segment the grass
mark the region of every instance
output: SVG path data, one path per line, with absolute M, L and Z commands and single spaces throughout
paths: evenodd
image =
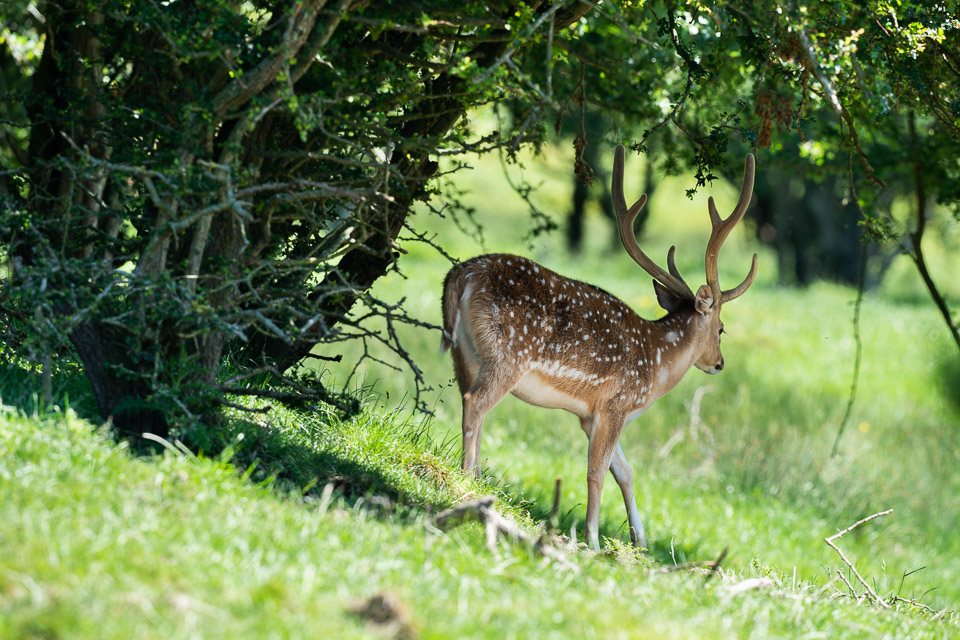
M 778 287 L 773 257 L 761 252 L 760 274 L 751 291 L 724 309 L 726 370 L 717 377 L 694 372 L 623 433 L 623 446 L 634 468 L 638 502 L 652 550 L 644 560 L 622 550 L 626 532 L 622 505 L 612 481 L 605 488 L 600 525 L 609 553 L 574 555 L 575 572 L 545 562 L 523 545 L 504 544 L 492 555 L 477 524 L 438 535 L 427 526 L 434 513 L 470 495 L 496 493 L 501 510 L 534 531 L 549 510 L 555 476 L 564 477 L 561 529 L 581 528 L 585 503 L 586 441 L 572 416 L 539 409 L 509 398 L 491 412 L 485 424 L 482 461 L 488 475 L 479 482 L 459 474 L 459 400 L 437 333 L 410 327 L 403 337 L 433 390 L 425 397 L 436 413 L 430 421 L 411 415 L 397 400 L 410 397 L 410 377 L 368 362 L 361 370 L 366 412 L 354 420 L 276 409 L 265 416 L 232 415 L 220 437 L 230 444 L 224 453 L 200 458 L 175 449 L 153 457 L 135 457 L 67 409 L 52 411 L 35 401 L 40 382 L 17 370 L 0 379 L 4 403 L 18 405 L 0 419 L 0 637 L 384 637 L 659 637 L 675 638 L 878 637 L 943 638 L 960 635 L 958 615 L 930 616 L 905 605 L 893 612 L 830 597 L 835 569 L 845 567 L 822 539 L 872 512 L 895 510 L 842 538 L 839 544 L 880 594 L 917 598 L 938 609 L 960 610 L 960 475 L 960 365 L 945 331 L 909 270 L 895 264 L 894 277 L 866 297 L 861 312 L 863 359 L 859 391 L 838 458 L 828 456 L 848 398 L 853 351 L 851 289 L 823 283 L 801 291 Z M 651 318 L 657 314 L 649 280 L 610 243 L 606 223 L 593 211 L 587 249 L 573 261 L 554 238 L 525 240 L 523 204 L 498 191 L 496 211 L 488 210 L 499 166 L 484 165 L 464 178 L 487 225 L 484 247 L 459 232 L 453 221 L 421 214 L 458 259 L 489 249 L 521 252 L 558 271 L 603 286 Z M 668 182 L 651 202 L 655 216 L 642 245 L 659 258 L 676 242 L 680 270 L 699 281 L 707 225 L 704 201 L 667 201 Z M 448 262 L 425 247 L 413 245 L 402 263 L 405 277 L 392 273 L 377 285 L 378 294 L 392 301 L 404 297 L 414 316 L 439 322 L 439 290 Z M 566 160 L 550 149 L 542 162 L 527 169 L 546 210 L 564 212 L 571 188 L 552 174 Z M 349 611 L 357 601 L 384 591 L 402 602 L 408 626 L 381 630 Z M 743 277 L 755 248 L 742 228 L 725 245 L 720 266 L 724 284 Z M 57 402 L 92 416 L 89 394 L 75 371 L 65 370 L 54 378 Z M 650 573 L 675 562 L 712 560 L 728 547 L 722 575 Z M 952 230 L 932 251 L 941 281 L 955 264 Z M 733 588 L 740 580 L 762 576 L 774 581 L 769 589 L 738 594 Z M 735 191 L 717 185 L 718 207 L 732 206 Z M 332 369 L 328 381 L 345 381 L 347 369 Z M 705 385 L 698 411 L 694 416 L 693 398 Z
M 153 458 L 138 458 L 70 414 L 40 419 L 6 413 L 0 420 L 0 543 L 7 552 L 0 559 L 0 637 L 178 638 L 183 637 L 366 637 L 379 634 L 371 624 L 351 612 L 357 601 L 385 592 L 400 601 L 409 634 L 424 638 L 475 637 L 659 637 L 702 638 L 793 637 L 829 630 L 830 636 L 941 638 L 956 632 L 958 619 L 952 614 L 934 622 L 924 613 L 882 611 L 818 595 L 818 583 L 776 573 L 758 561 L 710 580 L 694 573 L 654 574 L 630 555 L 573 555 L 576 571 L 545 563 L 525 547 L 504 543 L 495 556 L 483 547 L 483 533 L 473 524 L 439 535 L 428 530 L 426 509 L 396 517 L 391 508 L 361 500 L 312 498 L 249 481 L 225 459 L 204 459 L 173 450 Z M 378 439 L 385 430 L 403 442 L 410 426 L 390 419 L 365 419 L 341 433 L 341 443 L 365 451 L 367 459 L 392 460 L 393 484 L 415 495 L 424 478 L 420 464 L 394 459 L 395 447 Z M 767 575 L 775 584 L 767 591 L 738 593 L 732 587 L 745 577 Z M 465 486 L 432 482 L 436 493 L 453 502 Z M 456 475 L 455 464 L 447 459 L 430 478 Z M 738 515 L 753 522 L 758 517 L 756 505 Z M 776 505 L 767 505 L 764 517 L 784 515 Z M 314 417 L 286 414 L 292 421 L 310 422 Z M 697 516 L 716 526 L 708 509 Z

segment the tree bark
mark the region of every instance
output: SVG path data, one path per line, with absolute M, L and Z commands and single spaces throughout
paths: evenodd
M 71 333 L 70 338 L 93 390 L 101 417 L 110 423 L 121 438 L 128 437 L 138 439 L 145 432 L 164 437 L 169 436 L 169 427 L 161 411 L 132 404 L 138 402 L 142 403 L 149 398 L 149 390 L 142 378 L 128 379 L 116 373 L 121 366 L 132 370 L 137 364 L 129 362 L 130 349 L 114 326 L 86 322 L 81 324 Z M 124 403 L 129 403 L 130 407 L 123 407 Z

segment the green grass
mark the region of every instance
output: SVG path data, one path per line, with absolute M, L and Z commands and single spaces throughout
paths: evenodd
M 943 638 L 958 632 L 954 614 L 933 622 L 923 613 L 882 611 L 824 597 L 814 582 L 777 574 L 758 561 L 708 580 L 698 573 L 654 574 L 630 555 L 574 554 L 575 571 L 545 562 L 524 546 L 503 543 L 495 556 L 483 547 L 483 533 L 473 524 L 438 535 L 425 526 L 430 514 L 422 509 L 396 518 L 391 508 L 335 497 L 331 502 L 250 482 L 223 459 L 202 459 L 173 451 L 151 458 L 136 458 L 85 423 L 69 416 L 27 419 L 9 412 L 0 419 L 0 536 L 0 638 L 383 637 L 349 609 L 375 593 L 392 593 L 405 609 L 414 634 L 423 638 L 478 637 L 654 637 L 699 638 L 795 637 L 823 631 L 832 637 L 880 637 Z M 380 438 L 385 431 L 404 442 L 410 428 L 399 422 L 365 418 L 351 425 L 332 425 L 343 451 L 355 446 L 361 466 L 392 458 L 393 486 L 414 489 L 425 481 L 422 466 Z M 787 515 L 775 504 L 760 506 L 744 501 L 736 515 L 750 522 Z M 775 585 L 766 591 L 735 594 L 731 589 L 742 577 L 770 575 Z M 455 500 L 466 484 L 432 482 L 440 502 Z M 702 524 L 718 525 L 705 500 L 691 510 Z M 436 463 L 429 479 L 456 475 L 455 465 L 449 460 Z M 310 423 L 314 417 L 286 414 L 293 421 Z
M 534 531 L 550 509 L 554 478 L 563 477 L 561 530 L 581 529 L 586 499 L 586 442 L 574 417 L 506 399 L 486 418 L 481 459 L 487 474 L 481 483 L 460 475 L 459 397 L 437 332 L 407 327 L 402 336 L 433 390 L 423 396 L 435 417 L 409 416 L 410 376 L 367 362 L 352 383 L 365 398 L 366 412 L 353 420 L 277 409 L 264 416 L 231 415 L 218 439 L 230 443 L 226 453 L 207 459 L 173 451 L 154 457 L 136 457 L 67 411 L 51 413 L 36 400 L 40 382 L 19 369 L 0 376 L 3 402 L 21 407 L 0 420 L 0 637 L 384 637 L 348 610 L 357 600 L 386 590 L 407 608 L 414 635 L 421 637 L 655 637 L 659 638 L 866 637 L 946 638 L 960 636 L 960 619 L 952 613 L 935 620 L 919 611 L 886 611 L 834 597 L 828 582 L 843 565 L 822 539 L 871 513 L 893 507 L 893 514 L 865 524 L 839 543 L 879 594 L 918 598 L 937 609 L 960 610 L 960 359 L 914 274 L 900 260 L 880 289 L 867 295 L 861 311 L 863 358 L 859 390 L 838 458 L 828 457 L 851 388 L 853 290 L 825 283 L 801 290 L 778 287 L 774 257 L 761 250 L 760 273 L 750 292 L 724 309 L 726 369 L 717 377 L 691 371 L 680 385 L 624 430 L 622 443 L 634 470 L 638 502 L 652 549 L 642 562 L 627 553 L 575 554 L 576 573 L 544 562 L 524 546 L 505 544 L 492 555 L 477 524 L 437 535 L 426 526 L 433 514 L 469 495 L 496 493 L 502 510 Z M 585 253 L 572 260 L 555 237 L 527 240 L 523 203 L 506 192 L 495 162 L 462 177 L 487 227 L 482 247 L 458 230 L 454 221 L 423 212 L 419 223 L 440 232 L 448 251 L 460 259 L 488 250 L 521 252 L 564 274 L 597 284 L 621 297 L 648 318 L 658 315 L 649 281 L 619 249 L 610 247 L 610 228 L 593 210 Z M 702 279 L 702 256 L 708 228 L 705 198 L 670 200 L 688 184 L 676 179 L 662 184 L 651 204 L 655 216 L 642 243 L 658 259 L 677 243 L 679 266 L 691 284 Z M 450 263 L 425 246 L 411 245 L 402 270 L 379 281 L 375 293 L 391 301 L 405 298 L 411 314 L 438 324 L 440 283 Z M 544 210 L 563 213 L 570 199 L 563 154 L 549 148 L 543 161 L 527 169 Z M 956 299 L 957 231 L 942 219 L 943 237 L 930 240 L 936 276 Z M 719 258 L 724 284 L 743 278 L 755 247 L 745 229 L 736 229 Z M 610 549 L 621 549 L 627 537 L 619 491 L 608 481 L 601 506 L 601 531 Z M 56 402 L 91 416 L 94 408 L 78 372 L 66 370 L 54 377 Z M 650 570 L 676 562 L 713 560 L 726 547 L 725 572 L 707 581 L 699 573 L 653 574 Z M 738 579 L 770 575 L 774 588 L 737 595 L 730 591 Z M 713 190 L 721 210 L 734 204 L 735 190 L 720 184 Z M 704 386 L 697 430 L 690 430 L 693 397 Z M 342 383 L 349 369 L 333 368 L 325 380 Z

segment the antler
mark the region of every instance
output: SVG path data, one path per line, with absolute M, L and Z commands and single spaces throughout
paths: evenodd
M 616 146 L 612 176 L 611 193 L 621 240 L 628 254 L 651 276 L 676 295 L 690 299 L 694 298 L 692 291 L 680 275 L 673 260 L 675 247 L 671 247 L 668 253 L 668 265 L 670 273 L 665 271 L 644 254 L 637 244 L 633 229 L 634 220 L 647 201 L 647 197 L 645 193 L 628 209 L 626 205 L 623 189 L 624 165 L 625 150 L 623 145 Z
M 733 212 L 726 220 L 722 220 L 718 214 L 712 195 L 708 200 L 708 206 L 712 229 L 711 235 L 706 250 L 705 263 L 707 283 L 713 293 L 714 299 L 722 303 L 732 300 L 743 294 L 752 283 L 756 273 L 758 256 L 754 253 L 751 269 L 745 280 L 739 285 L 731 290 L 721 291 L 719 284 L 717 262 L 719 251 L 723 243 L 733 228 L 742 218 L 751 200 L 755 173 L 755 162 L 752 154 L 747 154 L 745 161 L 745 167 L 743 181 L 739 200 Z

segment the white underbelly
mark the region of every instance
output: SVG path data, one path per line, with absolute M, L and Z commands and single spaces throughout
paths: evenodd
M 585 402 L 569 395 L 557 389 L 535 371 L 530 371 L 522 377 L 511 393 L 522 400 L 531 404 L 547 408 L 557 408 L 566 410 L 579 416 L 589 416 L 588 406 Z

